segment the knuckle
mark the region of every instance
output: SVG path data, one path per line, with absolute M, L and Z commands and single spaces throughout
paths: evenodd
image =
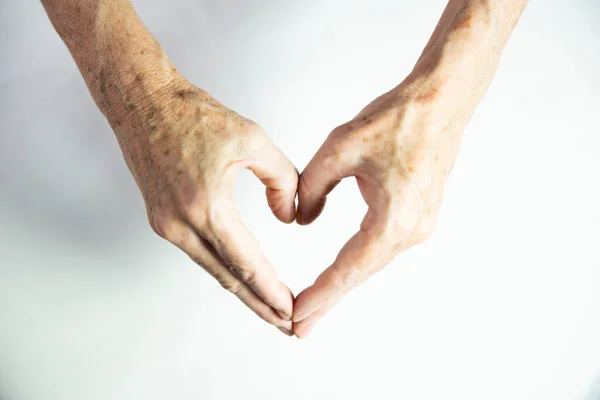
M 253 121 L 247 119 L 243 119 L 240 123 L 239 127 L 236 131 L 232 138 L 236 142 L 238 146 L 249 143 L 253 140 L 256 140 L 256 138 L 266 136 L 263 130 L 258 124 Z
M 193 226 L 198 232 L 211 238 L 211 241 L 214 236 L 223 230 L 224 210 L 222 206 L 218 206 L 219 202 L 218 200 L 214 200 L 211 196 L 204 195 L 186 204 L 181 204 L 179 212 L 183 219 Z
M 225 215 L 223 210 L 213 204 L 208 206 L 204 207 L 201 217 L 202 218 L 202 222 L 201 226 L 207 234 L 208 234 L 212 237 L 216 235 L 215 240 L 224 235 L 226 231 L 224 219 L 225 219 Z
M 414 240 L 415 244 L 419 244 L 423 243 L 431 238 L 435 230 L 437 224 L 436 211 L 434 214 L 427 217 L 423 218 L 417 226 L 413 233 Z
M 203 205 L 196 205 L 191 204 L 187 205 L 184 205 L 181 212 L 184 218 L 188 221 L 195 227 L 200 230 L 206 226 L 209 217 L 207 207 Z
M 219 283 L 224 289 L 233 294 L 237 296 L 239 296 L 239 295 L 243 289 L 243 284 L 240 282 L 230 279 L 223 278 L 221 279 L 217 278 L 217 279 Z
M 178 228 L 175 219 L 171 216 L 159 211 L 154 215 L 152 227 L 159 236 L 168 241 L 172 242 L 176 241 L 178 234 L 177 232 Z
M 373 120 L 381 126 L 386 126 L 395 125 L 401 120 L 401 116 L 396 108 L 392 107 L 387 107 L 381 112 L 377 113 L 377 117 Z
M 355 128 L 354 124 L 352 121 L 345 123 L 333 129 L 329 136 L 331 136 L 335 137 L 344 136 L 350 132 Z
M 413 241 L 417 244 L 421 244 L 425 242 L 430 239 L 433 233 L 433 229 L 432 228 L 428 228 L 420 227 L 413 232 Z
M 242 267 L 236 264 L 230 263 L 228 265 L 229 269 L 244 282 L 251 285 L 256 282 L 256 271 L 251 269 Z

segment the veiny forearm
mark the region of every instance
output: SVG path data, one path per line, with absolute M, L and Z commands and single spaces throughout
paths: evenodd
M 72 54 L 98 107 L 109 119 L 114 118 L 126 119 L 127 115 L 133 108 L 143 106 L 145 99 L 159 91 L 177 76 L 175 68 L 170 62 L 159 44 L 143 25 L 129 0 L 41 0 L 52 23 Z
M 419 98 L 424 100 L 435 99 L 439 100 L 441 112 L 451 109 L 465 111 L 460 119 L 467 120 L 487 90 L 499 63 L 505 45 L 511 33 L 526 5 L 527 0 L 450 0 L 432 36 L 407 81 L 416 84 Z M 426 80 L 426 84 L 417 84 Z

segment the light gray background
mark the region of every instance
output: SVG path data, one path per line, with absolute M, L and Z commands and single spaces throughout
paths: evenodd
M 437 231 L 431 241 L 398 257 L 391 265 L 345 299 L 304 342 L 287 338 L 262 322 L 171 245 L 154 236 L 147 224 L 143 203 L 109 127 L 95 107 L 76 68 L 37 1 L 0 0 L 0 400 L 321 399 L 600 400 L 600 133 L 598 122 L 600 99 L 600 4 L 597 0 L 531 1 L 507 49 L 496 79 L 469 127 L 445 197 Z M 332 128 L 346 121 L 375 97 L 400 82 L 413 65 L 443 9 L 446 0 L 382 1 L 257 1 L 141 0 L 134 2 L 142 18 L 183 73 L 228 106 L 261 124 L 301 170 Z M 260 184 L 249 174 L 242 174 L 236 187 L 236 205 L 284 281 L 297 293 L 313 280 L 357 228 L 365 210 L 354 182 L 348 180 L 335 190 L 322 217 L 311 227 L 285 226 L 270 215 Z

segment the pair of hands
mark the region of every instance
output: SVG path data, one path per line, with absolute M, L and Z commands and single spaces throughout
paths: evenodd
M 53 24 L 72 53 L 96 103 L 114 129 L 125 157 L 145 199 L 150 223 L 158 234 L 179 247 L 267 322 L 300 337 L 306 336 L 318 320 L 350 290 L 387 264 L 398 253 L 425 240 L 433 230 L 446 181 L 453 165 L 462 133 L 492 79 L 507 41 L 528 0 L 481 1 L 477 0 L 449 0 L 439 22 L 410 75 L 404 82 L 367 105 L 355 118 L 333 130 L 300 176 L 290 161 L 276 148 L 259 126 L 228 109 L 183 78 L 142 23 L 129 0 L 82 1 L 41 0 Z M 324 206 L 327 194 L 344 178 L 354 176 L 369 208 L 360 228 L 340 252 L 333 264 L 296 298 L 279 279 L 232 207 L 232 184 L 238 168 L 249 168 L 265 184 L 268 204 L 282 222 L 308 224 L 318 217 Z
M 174 79 L 140 104 L 130 104 L 126 119 L 108 118 L 116 132 L 127 163 L 144 197 L 150 224 L 156 233 L 182 250 L 263 319 L 287 334 L 305 337 L 317 322 L 351 289 L 388 264 L 398 253 L 427 239 L 433 230 L 444 187 L 457 150 L 457 128 L 449 114 L 436 112 L 437 89 L 426 81 L 409 79 L 365 107 L 355 118 L 333 130 L 300 176 L 292 163 L 271 141 L 258 125 L 227 108 L 177 74 Z M 368 208 L 359 230 L 344 246 L 335 260 L 314 282 L 294 299 L 292 292 L 280 281 L 254 238 L 241 221 L 232 204 L 232 185 L 238 168 L 249 168 L 266 187 L 266 198 L 273 213 L 281 222 L 307 224 L 315 220 L 323 209 L 327 195 L 343 179 L 354 175 Z

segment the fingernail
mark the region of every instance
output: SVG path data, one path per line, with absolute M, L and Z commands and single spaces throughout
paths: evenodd
M 280 309 L 276 310 L 276 311 L 279 316 L 286 321 L 291 321 L 292 317 L 292 316 L 282 310 L 278 310 Z
M 294 335 L 295 334 L 291 331 L 285 328 L 281 327 L 277 327 L 281 332 L 290 337 Z
M 309 316 L 310 316 L 310 313 L 305 315 L 299 314 L 297 314 L 293 315 L 292 320 L 294 323 L 298 323 L 305 319 Z

